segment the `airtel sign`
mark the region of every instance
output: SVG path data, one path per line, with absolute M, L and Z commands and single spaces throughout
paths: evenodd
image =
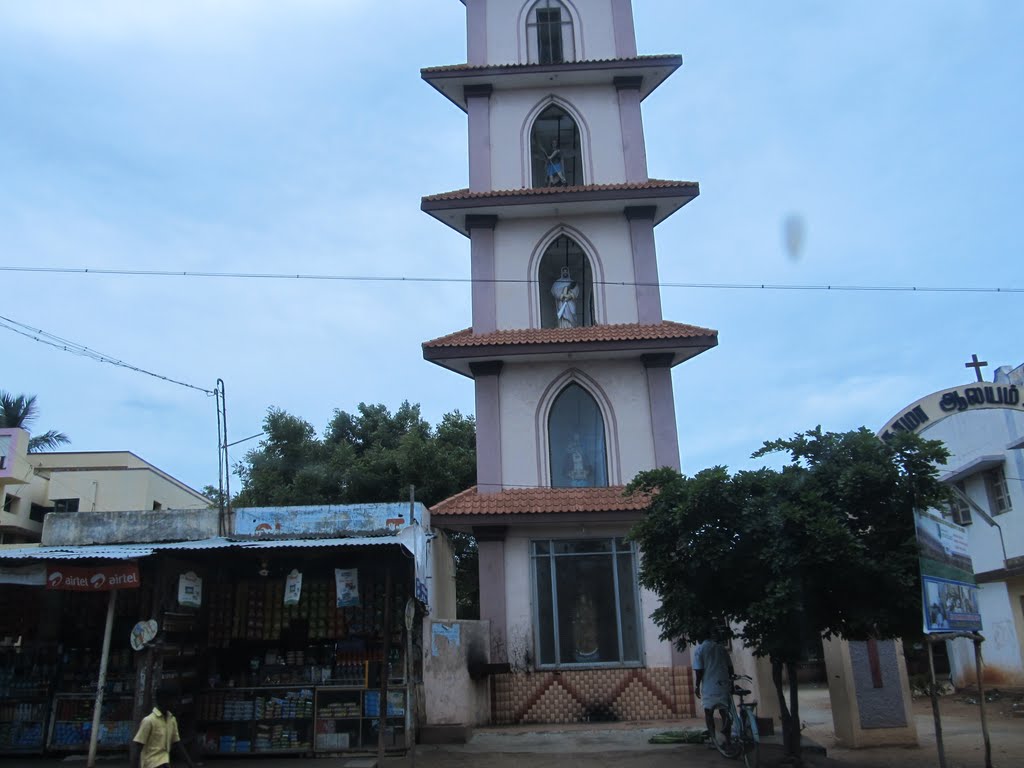
M 98 592 L 141 587 L 138 568 L 135 564 L 88 567 L 78 567 L 49 565 L 47 569 L 46 589 L 53 590 Z

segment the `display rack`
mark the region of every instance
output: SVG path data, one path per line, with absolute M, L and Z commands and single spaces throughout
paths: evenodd
M 49 709 L 51 684 L 55 666 L 50 654 L 26 654 L 19 648 L 1 646 L 3 665 L 0 669 L 0 753 L 14 754 L 42 753 L 45 743 L 45 735 Z
M 209 690 L 199 695 L 197 716 L 204 752 L 211 754 L 252 753 L 257 754 L 304 754 L 312 751 L 314 692 L 312 687 L 260 686 L 259 687 Z
M 316 751 L 329 753 L 350 750 L 368 750 L 378 747 L 380 712 L 380 691 L 342 687 L 318 687 L 316 691 Z M 397 690 L 389 690 L 385 726 L 385 747 L 404 746 L 407 699 L 405 688 Z
M 47 747 L 50 751 L 81 751 L 89 747 L 95 701 L 95 694 L 79 693 L 58 693 L 54 697 Z M 98 742 L 99 750 L 122 750 L 127 748 L 134 734 L 132 715 L 133 698 L 130 694 L 104 694 Z

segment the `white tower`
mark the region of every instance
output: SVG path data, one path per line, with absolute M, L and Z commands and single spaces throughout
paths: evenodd
M 639 470 L 680 466 L 670 368 L 716 345 L 716 331 L 663 320 L 653 228 L 699 194 L 697 183 L 648 179 L 640 103 L 682 63 L 679 55 L 637 56 L 630 0 L 467 0 L 468 63 L 423 69 L 422 77 L 469 115 L 469 188 L 423 198 L 421 209 L 470 238 L 473 327 L 424 343 L 424 358 L 475 379 L 479 484 L 435 507 L 434 524 L 474 532 L 479 543 L 481 618 L 491 620 L 491 660 L 509 662 L 511 671 L 496 676 L 493 721 L 500 723 L 674 717 L 693 711 L 688 662 L 661 640 L 649 617 L 658 600 L 636 584 L 637 553 L 623 538 L 644 506 L 622 496 L 622 488 Z

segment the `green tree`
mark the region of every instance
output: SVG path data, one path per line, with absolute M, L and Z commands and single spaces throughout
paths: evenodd
M 234 506 L 269 506 L 390 502 L 408 499 L 409 485 L 415 486 L 416 500 L 430 506 L 475 484 L 475 420 L 456 411 L 444 415 L 435 428 L 422 417 L 420 407 L 406 401 L 392 414 L 386 406 L 360 403 L 355 414 L 336 409 L 321 438 L 311 423 L 277 408 L 270 408 L 263 422 L 264 439 L 233 466 L 243 486 L 233 500 Z M 477 554 L 475 540 L 469 535 L 448 532 L 456 556 L 456 575 L 460 617 L 471 618 L 477 612 Z
M 30 426 L 38 416 L 38 408 L 35 395 L 29 396 L 22 394 L 16 395 L 0 390 L 0 428 L 20 428 L 30 432 Z M 70 439 L 63 433 L 51 429 L 41 434 L 30 437 L 28 445 L 28 452 L 32 453 L 53 450 L 63 445 L 70 443 Z
M 937 479 L 937 465 L 945 463 L 947 453 L 941 443 L 904 433 L 886 444 L 865 428 L 844 433 L 823 432 L 820 428 L 766 443 L 754 456 L 784 452 L 790 460 L 781 470 L 763 469 L 731 475 L 722 466 L 708 469 L 688 478 L 666 468 L 637 475 L 627 491 L 652 493 L 650 512 L 630 533 L 643 552 L 640 582 L 660 595 L 663 603 L 653 616 L 664 637 L 683 645 L 707 637 L 711 627 L 723 628 L 759 656 L 769 656 L 782 716 L 782 730 L 787 753 L 800 762 L 800 734 L 796 666 L 810 639 L 836 636 L 852 640 L 899 637 L 920 631 L 920 589 L 913 511 L 943 505 L 949 493 Z M 788 705 L 783 684 L 783 669 L 789 677 Z

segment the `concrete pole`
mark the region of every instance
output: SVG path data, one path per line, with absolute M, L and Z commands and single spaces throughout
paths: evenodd
M 981 644 L 983 640 L 980 634 L 975 634 L 973 639 L 975 651 L 976 670 L 979 699 L 980 716 L 982 728 L 985 751 L 985 768 L 992 768 L 991 751 L 991 743 L 987 723 L 985 700 L 985 692 L 983 684 L 983 663 L 981 651 Z
M 930 675 L 930 684 L 931 700 L 933 712 L 939 768 L 946 768 L 943 740 L 936 679 L 933 652 L 933 639 L 929 637 L 927 641 L 928 656 Z
M 116 603 L 118 590 L 111 590 L 109 594 L 104 634 L 97 685 L 87 762 L 87 768 L 95 768 L 103 702 L 110 651 L 111 638 L 115 614 Z

